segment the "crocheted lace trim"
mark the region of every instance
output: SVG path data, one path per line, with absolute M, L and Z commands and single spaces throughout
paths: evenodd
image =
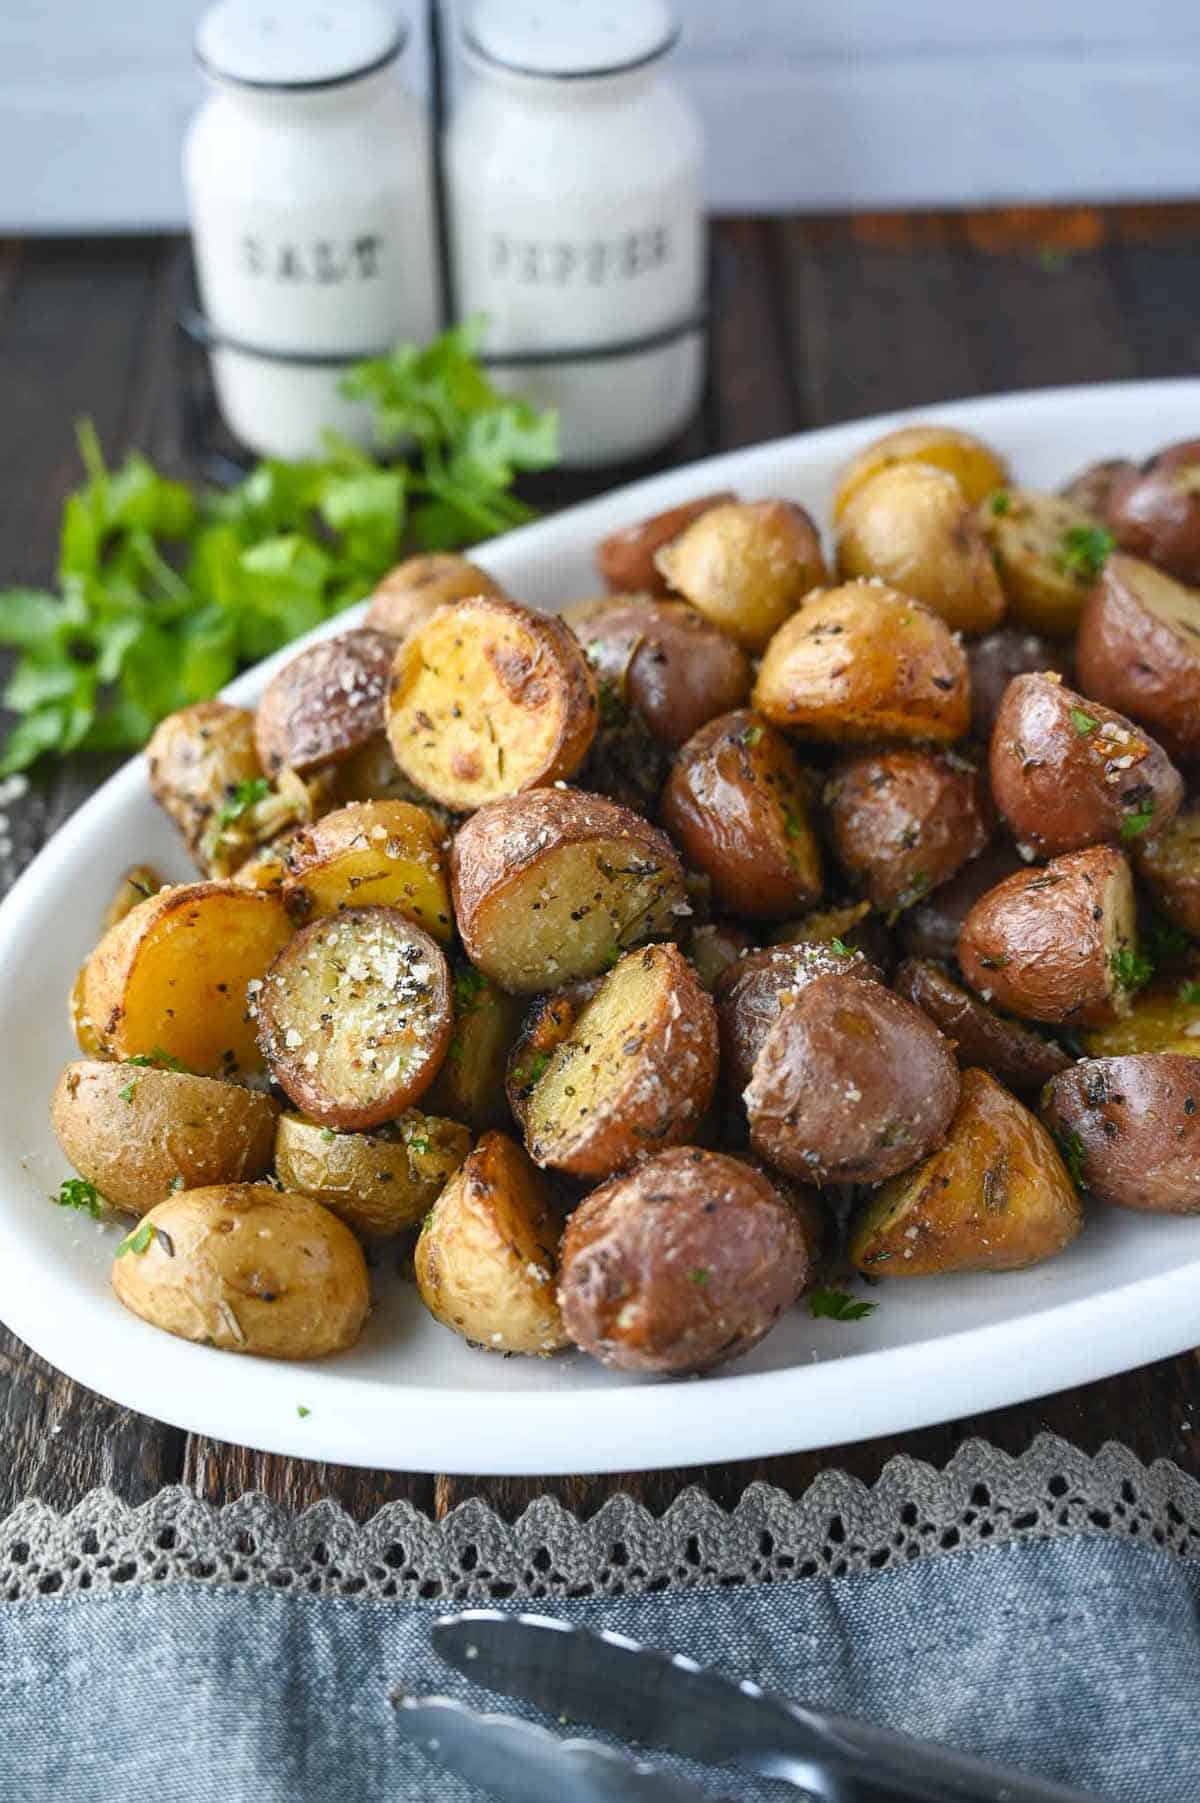
M 266 1586 L 318 1596 L 479 1602 L 490 1599 L 595 1598 L 665 1588 L 692 1588 L 873 1571 L 976 1547 L 1073 1534 L 1110 1535 L 1189 1556 L 1200 1554 L 1200 1484 L 1167 1460 L 1145 1466 L 1125 1448 L 1109 1443 L 1093 1459 L 1057 1437 L 1041 1436 L 1017 1459 L 977 1439 L 964 1444 L 942 1471 L 904 1456 L 891 1460 L 872 1486 L 836 1470 L 822 1474 L 798 1500 L 767 1484 L 753 1483 L 728 1512 L 695 1487 L 683 1492 L 660 1518 L 626 1495 L 613 1498 L 585 1521 L 543 1496 L 510 1525 L 480 1500 L 469 1500 L 437 1523 L 407 1503 L 391 1503 L 362 1526 L 329 1501 L 295 1515 L 255 1492 L 219 1508 L 176 1486 L 133 1508 L 109 1490 L 96 1490 L 65 1514 L 37 1500 L 24 1501 L 0 1526 L 0 1596 L 8 1601 L 185 1581 L 227 1586 Z

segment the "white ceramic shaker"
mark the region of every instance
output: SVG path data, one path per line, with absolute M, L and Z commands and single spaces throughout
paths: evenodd
M 258 454 L 294 458 L 320 454 L 322 428 L 331 427 L 365 445 L 369 436 L 366 410 L 339 395 L 338 380 L 355 358 L 380 354 L 401 338 L 425 340 L 437 329 L 437 293 L 428 130 L 424 110 L 401 84 L 396 65 L 406 33 L 391 9 L 377 0 L 224 0 L 204 15 L 196 35 L 196 55 L 214 88 L 187 133 L 184 160 L 201 301 L 213 339 L 212 370 L 220 412 L 236 437 Z
M 564 461 L 577 466 L 598 466 L 647 453 L 672 438 L 695 412 L 702 387 L 705 265 L 700 128 L 689 103 L 662 69 L 677 30 L 662 0 L 480 0 L 464 22 L 463 43 L 470 79 L 449 131 L 447 162 L 456 307 L 460 317 L 482 312 L 489 319 L 485 346 L 497 385 L 560 410 Z

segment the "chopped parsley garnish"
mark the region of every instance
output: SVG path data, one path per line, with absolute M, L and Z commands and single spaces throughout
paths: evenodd
M 119 1098 L 127 1104 L 131 1104 L 137 1085 L 137 1078 L 132 1078 L 127 1084 L 118 1091 Z
M 156 1044 L 149 1054 L 139 1054 L 128 1058 L 123 1062 L 137 1067 L 162 1069 L 183 1074 L 194 1074 L 189 1066 Z
M 704 1267 L 697 1267 L 688 1272 L 688 1281 L 696 1287 L 706 1287 L 711 1280 L 711 1271 Z
M 614 945 L 605 956 L 603 966 L 604 970 L 612 970 L 620 961 L 624 954 L 622 948 L 618 945 Z
M 1092 582 L 1099 576 L 1108 557 L 1115 548 L 1115 538 L 1107 530 L 1098 526 L 1081 525 L 1067 528 L 1060 541 L 1056 559 L 1059 569 L 1082 582 Z
M 1088 1186 L 1083 1175 L 1085 1152 L 1082 1140 L 1078 1132 L 1057 1130 L 1053 1136 L 1071 1179 L 1078 1190 L 1086 1190 Z
M 1069 711 L 1072 724 L 1077 734 L 1081 736 L 1087 736 L 1096 730 L 1099 724 L 1097 719 L 1076 706 L 1072 706 Z
M 1007 490 L 1001 490 L 993 494 L 990 500 L 990 512 L 996 516 L 1005 516 L 1011 511 L 1011 496 Z
M 819 1288 L 810 1292 L 807 1298 L 810 1314 L 814 1317 L 853 1322 L 866 1318 L 879 1307 L 876 1303 L 856 1299 L 844 1291 L 832 1288 Z
M 229 798 L 221 807 L 216 818 L 216 828 L 219 833 L 235 822 L 270 794 L 270 782 L 262 776 L 240 781 L 234 788 Z
M 176 1173 L 172 1178 L 169 1185 L 169 1189 L 173 1192 L 177 1192 L 182 1191 L 185 1187 L 185 1181 L 184 1176 L 180 1173 Z
M 805 829 L 805 822 L 802 814 L 798 810 L 784 809 L 784 823 L 786 836 L 790 839 L 795 839 L 803 836 Z
M 144 1221 L 133 1233 L 122 1241 L 117 1248 L 114 1257 L 120 1259 L 131 1253 L 139 1256 L 145 1253 L 155 1237 L 155 1226 L 148 1221 Z
M 299 1418 L 303 1419 L 308 1417 L 311 1412 L 310 1408 L 304 1405 L 297 1405 L 297 1414 Z
M 336 1137 L 335 1131 L 327 1126 L 321 1128 L 320 1133 L 320 1138 L 326 1142 L 332 1142 Z
M 453 976 L 453 989 L 456 1008 L 460 1011 L 465 1011 L 473 1007 L 481 993 L 489 987 L 488 978 L 471 964 L 465 964 L 456 969 Z
M 1153 966 L 1149 958 L 1133 947 L 1123 946 L 1110 955 L 1109 964 L 1114 981 L 1121 990 L 1131 992 L 1141 988 L 1153 974 Z
M 749 747 L 757 745 L 763 737 L 763 726 L 754 724 L 744 729 L 739 736 L 742 744 Z
M 1188 980 L 1181 984 L 1178 993 L 1179 1000 L 1187 1005 L 1200 1006 L 1200 981 Z
M 850 956 L 850 948 L 839 936 L 835 935 L 831 937 L 830 944 L 832 950 L 837 954 L 843 956 Z
M 537 1052 L 531 1059 L 527 1068 L 525 1087 L 530 1088 L 535 1087 L 545 1073 L 550 1061 L 550 1055 L 545 1052 Z
M 1146 832 L 1155 815 L 1156 807 L 1153 797 L 1145 797 L 1138 806 L 1122 819 L 1119 830 L 1121 840 L 1126 841 L 1140 837 Z
M 86 1180 L 76 1177 L 63 1180 L 57 1195 L 51 1198 L 58 1206 L 75 1209 L 89 1214 L 97 1220 L 103 1217 L 103 1200 L 95 1186 Z
M 432 1142 L 426 1135 L 414 1133 L 406 1137 L 405 1144 L 408 1149 L 415 1152 L 419 1155 L 430 1155 L 433 1150 Z

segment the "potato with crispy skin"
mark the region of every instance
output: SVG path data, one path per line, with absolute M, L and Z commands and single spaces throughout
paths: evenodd
M 1019 1021 L 1003 1015 L 955 982 L 942 966 L 930 960 L 908 959 L 899 967 L 894 982 L 895 991 L 922 1009 L 953 1042 L 959 1067 L 982 1067 L 1019 1096 L 1035 1096 L 1049 1079 L 1070 1066 L 1071 1060 L 1061 1047 Z
M 773 637 L 761 661 L 752 700 L 753 707 L 772 723 L 803 738 L 836 742 L 913 741 L 951 742 L 963 736 L 969 723 L 970 697 L 965 653 L 947 626 L 931 609 L 878 583 L 855 582 L 812 595 Z
M 401 643 L 425 623 L 441 605 L 482 596 L 504 597 L 505 592 L 482 567 L 454 553 L 430 553 L 407 558 L 384 575 L 372 593 L 363 625 Z
M 1108 499 L 1106 516 L 1121 548 L 1160 567 L 1184 583 L 1200 586 L 1200 438 L 1168 446 L 1116 484 Z
M 646 941 L 669 936 L 689 912 L 680 860 L 664 835 L 632 811 L 585 791 L 540 789 L 487 805 L 463 824 L 452 849 L 451 878 L 456 919 L 467 955 L 490 979 L 514 994 L 534 994 L 610 968 L 623 952 Z
M 978 512 L 1013 623 L 1054 638 L 1068 638 L 1076 629 L 1086 596 L 1112 546 L 1112 538 L 1089 515 L 1062 497 L 1015 489 L 1003 489 L 983 502 Z
M 545 1180 L 518 1145 L 502 1132 L 488 1132 L 446 1185 L 425 1222 L 415 1253 L 416 1280 L 423 1303 L 442 1324 L 484 1350 L 542 1356 L 559 1350 L 567 1343 L 556 1298 L 560 1225 L 550 1205 Z
M 1083 610 L 1075 651 L 1080 684 L 1087 695 L 1118 709 L 1152 731 L 1171 756 L 1186 761 L 1200 760 L 1200 589 L 1188 588 L 1148 564 L 1123 554 L 1110 557 Z
M 571 982 L 560 988 L 532 999 L 508 1054 L 505 1085 L 508 1105 L 515 1120 L 524 1128 L 530 1096 L 548 1067 L 552 1055 L 571 1033 L 582 1011 L 597 993 L 605 978 L 597 976 Z
M 769 1176 L 730 1156 L 686 1146 L 667 1151 L 592 1192 L 570 1218 L 563 1241 L 559 1293 L 564 1325 L 571 1340 L 603 1363 L 617 1369 L 653 1376 L 685 1375 L 708 1370 L 748 1352 L 802 1293 L 813 1260 L 802 1215 L 791 1209 Z
M 1137 471 L 1137 465 L 1124 458 L 1111 458 L 1100 460 L 1086 466 L 1058 490 L 1060 495 L 1078 509 L 1089 515 L 1099 524 L 1106 523 L 1111 500 L 1118 487 L 1126 477 Z
M 711 622 L 751 652 L 758 654 L 811 590 L 829 580 L 818 532 L 804 508 L 781 499 L 750 503 L 730 502 L 706 510 L 675 540 L 656 554 L 656 563 L 673 592 L 679 594 Z
M 368 1276 L 362 1250 L 350 1230 L 329 1211 L 309 1197 L 278 1192 L 267 1185 L 228 1184 L 183 1191 L 158 1203 L 116 1249 L 111 1282 L 118 1301 L 151 1325 L 182 1338 L 236 1353 L 287 1359 L 316 1359 L 347 1348 L 358 1339 L 369 1309 Z
M 812 981 L 827 975 L 850 975 L 877 980 L 878 972 L 863 953 L 819 941 L 802 941 L 752 952 L 731 966 L 717 981 L 716 994 L 722 1077 L 739 1095 L 749 1082 L 761 1046 L 784 1005 Z
M 821 851 L 809 816 L 815 782 L 801 766 L 783 735 L 749 710 L 742 709 L 708 722 L 680 749 L 660 801 L 659 818 L 690 864 L 710 878 L 716 901 L 738 917 L 748 919 L 784 919 L 818 900 L 822 889 Z
M 259 701 L 255 718 L 255 741 L 263 770 L 272 778 L 285 768 L 304 774 L 348 758 L 377 736 L 384 722 L 384 708 L 395 650 L 394 640 L 379 632 L 359 627 L 318 642 L 297 653 L 270 680 Z
M 509 1052 L 521 1025 L 521 1003 L 497 987 L 465 960 L 452 969 L 454 1027 L 446 1056 L 429 1091 L 422 1098 L 427 1109 L 466 1122 L 477 1130 L 507 1125 L 509 1112 L 506 1095 L 506 1069 Z
M 123 1063 L 77 1062 L 68 1065 L 60 1077 L 51 1102 L 51 1119 L 60 1144 L 74 1168 L 115 1208 L 141 1214 L 176 1190 L 257 1179 L 267 1171 L 271 1160 L 278 1106 L 269 1096 L 241 1086 L 154 1066 Z
M 443 833 L 438 823 L 422 809 L 404 801 L 384 800 L 348 804 L 293 835 L 288 845 L 282 889 L 284 903 L 293 918 L 304 920 L 367 904 L 394 908 L 443 942 L 449 942 L 453 929 Z
M 386 1240 L 419 1223 L 471 1150 L 472 1133 L 456 1121 L 408 1110 L 394 1123 L 374 1133 L 339 1132 L 290 1112 L 280 1117 L 274 1149 L 277 1176 L 288 1191 L 308 1195 L 324 1204 L 368 1244 Z
M 698 497 L 618 530 L 599 542 L 595 548 L 594 561 L 600 577 L 611 592 L 623 594 L 668 594 L 670 589 L 656 562 L 657 553 L 677 538 L 690 525 L 713 507 L 735 502 L 737 498 L 731 491 L 719 491 Z
M 120 1059 L 165 1052 L 199 1075 L 261 1069 L 254 1023 L 247 1006 L 247 986 L 260 979 L 292 933 L 291 924 L 277 896 L 228 883 L 204 882 L 164 888 L 137 905 L 101 939 L 84 968 L 82 1007 L 105 1057 Z
M 1007 481 L 1009 473 L 999 455 L 977 437 L 962 430 L 933 423 L 919 423 L 894 430 L 871 443 L 848 464 L 839 478 L 833 505 L 834 519 L 839 519 L 862 487 L 883 471 L 911 465 L 930 467 L 952 477 L 967 502 L 975 504 Z
M 534 612 L 505 599 L 483 597 L 442 607 L 398 649 L 387 710 L 388 736 L 401 773 L 444 806 L 460 811 L 573 776 L 584 760 L 597 728 L 597 689 L 584 653 L 568 627 L 554 616 Z
M 748 697 L 752 681 L 751 661 L 737 643 L 685 602 L 654 599 L 643 594 L 601 599 L 566 611 L 564 617 L 578 636 L 599 683 L 602 717 L 606 721 L 633 710 L 659 744 L 678 747 L 708 721 L 741 705 Z
M 287 772 L 274 784 L 265 779 L 255 743 L 255 716 L 249 711 L 216 700 L 198 703 L 168 715 L 157 726 L 146 749 L 152 793 L 179 828 L 192 859 L 203 873 L 222 879 L 235 873 L 260 845 L 313 815 L 314 797 L 299 777 Z
M 978 900 L 962 922 L 957 953 L 966 981 L 984 1000 L 1020 1017 L 1049 1024 L 1080 1026 L 1101 1025 L 1128 1013 L 1137 965 L 1135 899 L 1128 861 L 1113 847 L 1098 846 L 1053 859 L 1045 868 L 1029 868 L 1004 880 Z
M 829 975 L 810 983 L 782 1006 L 757 1055 L 745 1097 L 752 1146 L 759 1155 L 786 1174 L 810 1182 L 878 1182 L 914 1164 L 941 1141 L 958 1101 L 959 1079 L 951 1045 L 923 1012 L 876 982 L 848 975 Z
M 1200 939 L 1200 799 L 1191 801 L 1162 828 L 1134 842 L 1133 859 L 1138 874 L 1147 885 L 1167 917 L 1185 932 Z
M 655 945 L 627 953 L 580 1012 L 533 1086 L 524 1105 L 525 1144 L 535 1163 L 584 1178 L 602 1178 L 657 1151 L 690 1139 L 713 1099 L 717 1077 L 718 1047 L 715 1008 L 675 945 Z
M 963 1072 L 960 1101 L 944 1144 L 915 1169 L 894 1177 L 866 1201 L 851 1228 L 848 1251 L 852 1263 L 869 1276 L 920 1277 L 948 1272 L 1013 1270 L 1039 1263 L 1066 1248 L 1084 1224 L 1079 1198 L 1051 1138 L 1042 1124 L 987 1072 L 971 1069 Z
M 1083 1060 L 1053 1079 L 1043 1099 L 1042 1118 L 1059 1145 L 1080 1189 L 1101 1202 L 1142 1212 L 1173 1214 L 1200 1214 L 1200 1064 L 1193 1058 L 1167 1052 Z
M 881 910 L 904 910 L 946 881 L 987 845 L 990 824 L 984 787 L 977 769 L 960 757 L 917 747 L 854 754 L 835 765 L 825 789 L 834 853 L 854 884 Z
M 954 630 L 976 635 L 994 629 L 1005 613 L 1005 598 L 974 510 L 952 476 L 921 462 L 904 462 L 881 470 L 858 488 L 840 513 L 837 532 L 837 569 L 843 580 L 874 577 L 928 605 Z
M 985 742 L 989 740 L 1005 693 L 1011 681 L 1019 675 L 1040 672 L 1053 672 L 1068 680 L 1071 676 L 1071 657 L 1063 645 L 1021 628 L 1006 627 L 990 633 L 973 643 L 967 650 L 971 697 L 970 733 L 973 738 Z
M 1183 799 L 1182 778 L 1159 744 L 1122 714 L 1069 689 L 1051 674 L 1017 676 L 1009 686 L 995 724 L 988 758 L 993 798 L 1018 839 L 1044 855 L 1054 856 L 1104 842 L 1132 841 L 1151 828 L 1156 830 L 1173 818 Z

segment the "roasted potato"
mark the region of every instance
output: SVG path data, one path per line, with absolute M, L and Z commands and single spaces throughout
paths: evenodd
M 272 784 L 264 776 L 255 743 L 255 715 L 217 700 L 198 703 L 168 715 L 156 728 L 146 748 L 151 792 L 178 826 L 193 861 L 204 874 L 220 878 L 231 876 L 258 846 L 313 815 L 313 796 L 295 775 Z
M 974 642 L 967 650 L 971 698 L 970 734 L 973 738 L 986 743 L 990 738 L 1001 703 L 1010 682 L 1020 674 L 1053 672 L 1069 680 L 1071 676 L 1071 659 L 1062 645 L 1020 628 L 1002 628 Z
M 1070 1066 L 1071 1059 L 1060 1046 L 1018 1021 L 999 1013 L 953 980 L 942 966 L 930 960 L 908 959 L 898 968 L 894 983 L 895 990 L 926 1013 L 953 1043 L 959 1067 L 982 1067 L 1019 1096 L 1036 1096 L 1049 1079 Z
M 286 869 L 286 854 L 291 835 L 286 833 L 281 839 L 258 847 L 237 867 L 230 880 L 238 886 L 281 895 Z
M 123 874 L 102 918 L 102 927 L 106 931 L 117 924 L 142 901 L 154 895 L 165 885 L 163 879 L 154 867 L 148 864 L 139 864 L 131 867 Z
M 396 1116 L 429 1088 L 445 1055 L 453 1025 L 449 969 L 436 941 L 393 907 L 365 906 L 315 920 L 300 931 L 272 962 L 255 997 L 260 1047 L 273 1077 L 299 1109 L 321 1125 L 351 1130 L 368 1129 Z
M 821 856 L 809 813 L 814 785 L 781 733 L 746 708 L 708 722 L 680 749 L 660 801 L 659 820 L 683 851 L 686 862 L 710 877 L 716 902 L 744 919 L 783 919 L 816 902 L 822 891 Z
M 431 1110 L 468 1123 L 477 1130 L 507 1124 L 506 1075 L 507 1056 L 520 1028 L 521 1002 L 505 993 L 465 960 L 452 971 L 454 1026 L 446 1057 L 424 1101 Z
M 1200 438 L 1171 445 L 1116 483 L 1108 498 L 1106 517 L 1122 549 L 1153 563 L 1185 583 L 1200 586 Z
M 571 777 L 583 762 L 597 727 L 597 690 L 587 661 L 571 630 L 555 616 L 536 613 L 501 598 L 479 598 L 442 607 L 398 649 L 388 704 L 387 732 L 399 769 L 417 786 L 448 808 L 465 811 L 507 795 Z
M 977 769 L 959 756 L 914 747 L 853 754 L 836 765 L 825 788 L 834 853 L 849 877 L 879 910 L 904 910 L 949 879 L 988 843 L 990 824 L 986 794 Z
M 751 503 L 730 502 L 705 510 L 682 534 L 656 554 L 656 562 L 670 588 L 750 652 L 760 653 L 808 592 L 828 580 L 818 532 L 806 510 L 788 501 L 768 500 Z
M 536 790 L 487 805 L 463 824 L 452 849 L 451 870 L 455 915 L 467 955 L 490 979 L 512 993 L 529 994 L 554 988 L 575 978 L 600 974 L 632 946 L 670 934 L 689 911 L 680 862 L 666 837 L 630 810 L 586 792 L 552 788 Z
M 1066 1248 L 1084 1221 L 1079 1198 L 1049 1134 L 1033 1114 L 985 1071 L 970 1069 L 962 1073 L 960 1100 L 944 1144 L 914 1169 L 894 1177 L 868 1199 L 851 1227 L 848 1250 L 852 1263 L 868 1275 L 917 1278 L 946 1272 L 1011 1270 L 1036 1264 Z
M 768 945 L 785 947 L 803 944 L 826 946 L 846 952 L 859 951 L 874 966 L 882 972 L 890 969 L 894 961 L 894 948 L 889 930 L 867 901 L 850 901 L 815 910 L 774 930 L 769 936 Z
M 807 739 L 849 742 L 932 740 L 945 743 L 963 737 L 969 722 L 969 686 L 965 653 L 945 623 L 932 610 L 878 583 L 854 582 L 812 596 L 770 641 L 760 665 L 753 695 L 753 707 L 775 725 Z
M 79 970 L 68 994 L 68 1021 L 79 1048 L 89 1059 L 105 1057 L 104 1047 L 87 1012 L 86 993 L 87 964 Z
M 598 681 L 602 721 L 610 723 L 631 709 L 638 714 L 655 740 L 668 747 L 680 746 L 707 722 L 740 706 L 748 697 L 752 681 L 751 662 L 742 648 L 687 603 L 631 595 L 605 599 L 568 612 L 565 617 L 578 636 Z
M 509 1052 L 506 1071 L 506 1095 L 510 1111 L 517 1122 L 524 1128 L 530 1096 L 549 1065 L 551 1056 L 570 1035 L 581 1012 L 597 993 L 605 978 L 598 976 L 574 981 L 552 992 L 535 997 L 529 1005 Z
M 844 579 L 876 578 L 926 604 L 954 630 L 976 635 L 994 629 L 1005 613 L 1005 598 L 975 512 L 953 477 L 925 463 L 906 461 L 882 470 L 860 485 L 840 512 L 836 548 L 838 574 Z
M 573 786 L 603 796 L 638 814 L 649 816 L 653 814 L 670 766 L 671 751 L 652 735 L 644 720 L 636 711 L 624 713 L 617 709 L 612 718 L 599 726 L 583 763 L 576 774 Z
M 978 513 L 1014 623 L 1051 637 L 1068 637 L 1076 629 L 1087 593 L 1100 571 L 1113 540 L 1089 515 L 1060 497 L 1015 489 L 1002 489 L 982 503 Z
M 309 646 L 284 665 L 269 682 L 258 703 L 255 719 L 255 741 L 262 768 L 272 778 L 286 767 L 302 774 L 345 760 L 377 736 L 384 722 L 384 706 L 396 649 L 394 641 L 383 633 L 358 627 Z
M 418 806 L 403 801 L 383 800 L 348 804 L 293 835 L 287 848 L 282 893 L 289 914 L 300 920 L 327 915 L 367 903 L 396 909 L 445 943 L 453 932 L 443 833 L 438 822 Z
M 347 1348 L 358 1339 L 369 1308 L 368 1276 L 362 1250 L 350 1230 L 329 1211 L 309 1197 L 278 1192 L 267 1185 L 227 1184 L 182 1191 L 158 1203 L 116 1250 L 111 1283 L 118 1300 L 145 1321 L 179 1337 L 233 1352 L 288 1359 L 318 1358 Z
M 1101 703 L 1067 688 L 1052 674 L 1018 676 L 1009 684 L 995 724 L 988 758 L 993 798 L 1019 841 L 1051 857 L 1103 842 L 1130 841 L 1169 822 L 1181 805 L 1184 790 L 1181 776 L 1159 744 L 1127 718 Z
M 1080 685 L 1088 696 L 1118 709 L 1150 730 L 1172 756 L 1187 762 L 1200 759 L 1200 589 L 1189 589 L 1149 564 L 1123 554 L 1110 557 L 1082 612 L 1076 649 Z M 1200 536 L 1200 466 L 1196 466 L 1197 531 Z
M 1200 1066 L 1195 1059 L 1166 1052 L 1084 1060 L 1054 1078 L 1043 1097 L 1042 1118 L 1057 1142 L 1079 1187 L 1096 1200 L 1137 1211 L 1170 1214 L 1200 1214 Z
M 529 1092 L 523 1115 L 527 1148 L 535 1163 L 586 1178 L 602 1178 L 664 1147 L 688 1141 L 711 1103 L 717 1082 L 718 1046 L 715 1008 L 676 946 L 656 944 L 626 954 L 578 1016 Z
M 668 545 L 699 517 L 714 507 L 735 502 L 737 497 L 728 490 L 701 496 L 614 532 L 596 545 L 594 560 L 600 577 L 610 591 L 624 594 L 669 593 L 668 585 L 656 562 L 657 553 Z
M 1200 799 L 1192 801 L 1159 831 L 1138 840 L 1133 844 L 1133 858 L 1137 871 L 1170 921 L 1187 933 L 1200 939 Z
M 1005 879 L 976 902 L 962 923 L 957 955 L 967 983 L 988 1002 L 1021 1017 L 1050 1024 L 1101 1025 L 1128 1013 L 1137 975 L 1135 902 L 1130 867 L 1119 851 L 1100 846 L 1058 857 L 1044 868 L 1029 868 Z
M 684 950 L 703 988 L 712 994 L 725 971 L 738 962 L 753 948 L 749 933 L 735 923 L 718 920 L 701 923 L 693 927 L 686 936 Z
M 878 1182 L 914 1164 L 942 1139 L 958 1101 L 959 1078 L 951 1044 L 922 1011 L 876 982 L 851 975 L 829 975 L 809 983 L 785 1003 L 763 1041 L 744 1094 L 752 1144 L 759 1156 L 786 1174 L 810 1182 Z
M 899 921 L 899 935 L 904 950 L 910 956 L 951 962 L 957 959 L 959 934 L 962 922 L 976 902 L 1005 878 L 1026 868 L 1025 862 L 1009 843 L 993 839 L 981 853 L 961 868 L 957 875 L 905 911 Z
M 60 1077 L 50 1105 L 55 1134 L 72 1165 L 115 1208 L 141 1214 L 177 1190 L 246 1181 L 261 1177 L 270 1166 L 278 1107 L 270 1097 L 249 1088 L 146 1064 L 79 1062 L 69 1064 Z
M 261 1069 L 254 1022 L 247 1005 L 247 986 L 260 979 L 291 934 L 291 924 L 277 896 L 228 883 L 209 882 L 166 887 L 137 905 L 103 937 L 85 966 L 82 1007 L 105 1056 L 118 1059 L 165 1053 L 199 1075 Z
M 863 953 L 817 941 L 800 941 L 794 944 L 770 947 L 742 958 L 717 980 L 716 994 L 722 1077 L 740 1095 L 752 1077 L 755 1060 L 782 1007 L 811 982 L 822 976 L 847 974 L 873 980 L 878 974 Z
M 1200 1058 L 1200 962 L 1189 976 L 1161 975 L 1133 994 L 1122 1016 L 1079 1034 L 1083 1050 L 1091 1057 L 1100 1058 L 1149 1053 L 1169 1053 Z
M 408 1110 L 384 1130 L 374 1133 L 341 1133 L 291 1112 L 280 1117 L 274 1149 L 277 1176 L 288 1191 L 311 1196 L 332 1210 L 365 1242 L 384 1241 L 419 1223 L 471 1151 L 472 1137 L 469 1129 L 455 1121 Z
M 424 1304 L 441 1323 L 484 1350 L 537 1355 L 555 1352 L 567 1343 L 556 1298 L 557 1256 L 560 1226 L 550 1206 L 545 1181 L 520 1147 L 502 1132 L 488 1132 L 446 1185 L 425 1222 L 415 1253 L 416 1280 Z
M 1115 491 L 1127 476 L 1136 473 L 1138 467 L 1126 458 L 1111 458 L 1094 462 L 1083 469 L 1060 489 L 1060 495 L 1078 509 L 1089 515 L 1099 524 L 1106 524 L 1110 502 Z
M 839 478 L 833 505 L 834 517 L 838 520 L 861 488 L 881 472 L 900 466 L 927 466 L 952 476 L 967 503 L 977 503 L 1008 480 L 1007 467 L 995 452 L 973 435 L 951 427 L 925 423 L 899 428 L 874 441 L 848 464 Z
M 570 1218 L 563 1240 L 559 1294 L 563 1320 L 569 1339 L 606 1365 L 656 1377 L 705 1371 L 741 1355 L 758 1343 L 805 1288 L 812 1258 L 803 1215 L 789 1207 L 774 1182 L 763 1173 L 727 1155 L 691 1147 L 668 1150 L 592 1192 Z
M 363 623 L 365 628 L 382 633 L 402 643 L 442 605 L 482 596 L 504 597 L 505 591 L 478 565 L 456 554 L 436 553 L 410 557 L 385 574 L 372 594 Z

